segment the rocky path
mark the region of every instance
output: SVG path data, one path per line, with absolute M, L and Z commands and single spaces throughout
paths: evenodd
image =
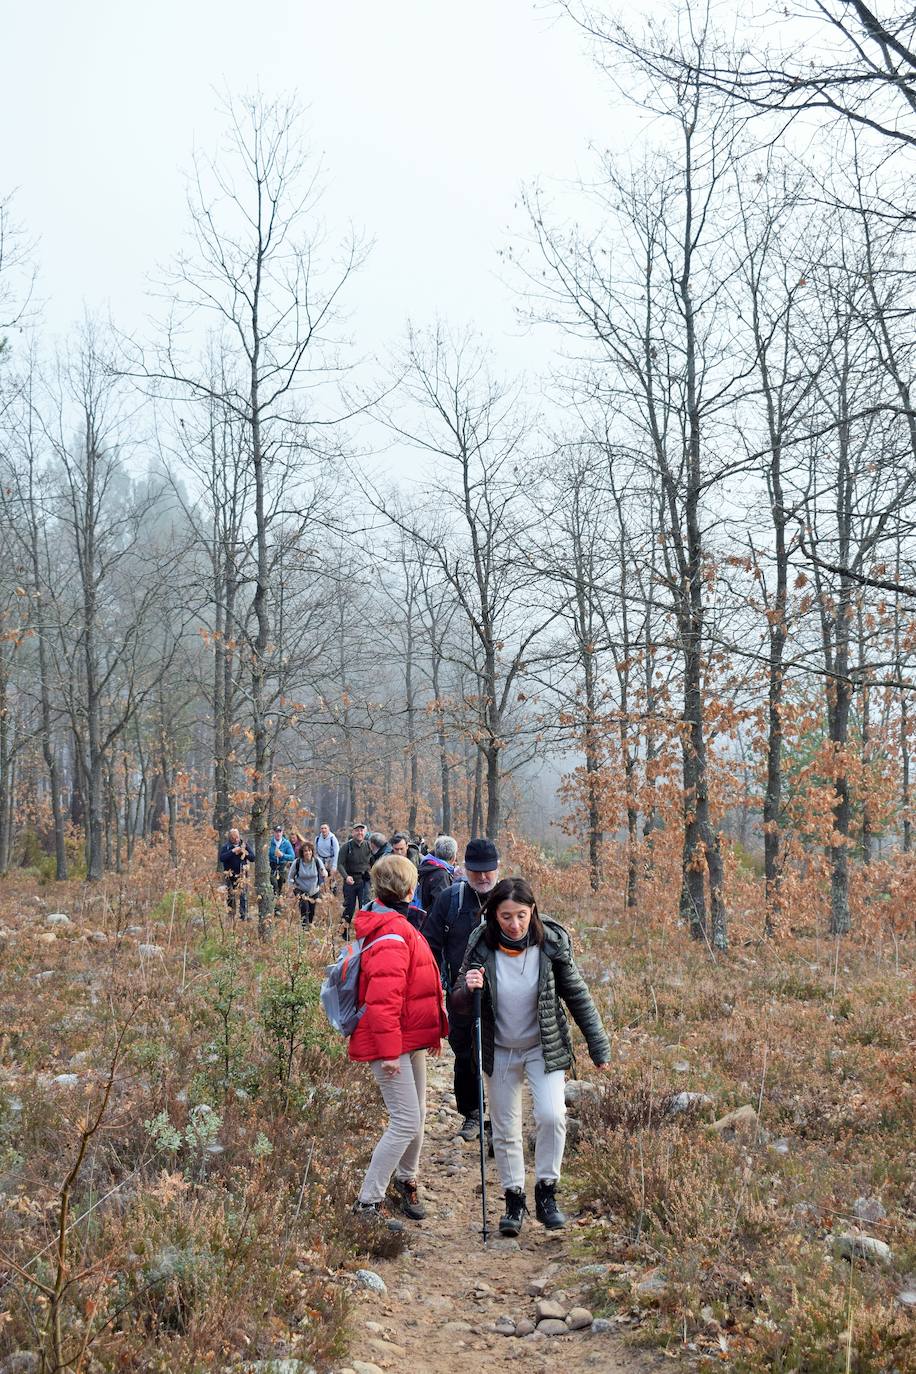
M 410 1248 L 392 1261 L 371 1260 L 369 1270 L 384 1280 L 385 1293 L 361 1286 L 357 1291 L 351 1348 L 340 1374 L 375 1374 L 379 1370 L 408 1370 L 434 1374 L 476 1374 L 519 1366 L 525 1371 L 645 1371 L 659 1367 L 656 1361 L 623 1348 L 611 1323 L 599 1322 L 562 1334 L 505 1335 L 494 1329 L 498 1323 L 509 1331 L 522 1321 L 525 1332 L 538 1320 L 538 1297 L 555 1302 L 563 1313 L 580 1306 L 589 1279 L 576 1271 L 580 1262 L 569 1254 L 576 1227 L 550 1234 L 528 1217 L 518 1242 L 496 1237 L 501 1200 L 493 1162 L 488 1160 L 489 1219 L 494 1238 L 485 1249 L 481 1236 L 478 1144 L 467 1145 L 454 1135 L 458 1121 L 451 1104 L 451 1057 L 445 1051 L 441 1059 L 430 1061 L 429 1106 L 421 1191 L 430 1216 L 421 1224 L 404 1221 L 411 1234 Z

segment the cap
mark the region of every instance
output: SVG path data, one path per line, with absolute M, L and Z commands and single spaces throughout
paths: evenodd
M 358 828 L 367 829 L 366 825 L 362 820 L 351 821 L 350 828 L 352 830 Z
M 490 872 L 496 870 L 499 865 L 499 855 L 495 844 L 487 838 L 474 838 L 469 841 L 466 847 L 464 857 L 464 869 L 474 872 Z

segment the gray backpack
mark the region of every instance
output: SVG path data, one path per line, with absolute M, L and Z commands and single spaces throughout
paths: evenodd
M 367 944 L 359 938 L 352 941 L 342 948 L 335 964 L 329 965 L 320 992 L 321 1003 L 332 1027 L 346 1037 L 353 1034 L 365 1010 L 365 1006 L 358 1006 L 358 992 L 361 955 L 365 950 L 384 940 L 396 940 L 406 943 L 401 935 L 391 932 L 380 935 Z

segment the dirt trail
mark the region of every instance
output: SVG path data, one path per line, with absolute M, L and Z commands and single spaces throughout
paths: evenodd
M 409 1248 L 394 1260 L 368 1260 L 366 1266 L 383 1278 L 389 1291 L 383 1297 L 360 1289 L 356 1297 L 351 1349 L 342 1369 L 360 1361 L 386 1369 L 421 1371 L 425 1374 L 480 1374 L 520 1365 L 526 1371 L 605 1371 L 649 1374 L 659 1362 L 625 1349 L 612 1333 L 587 1331 L 549 1337 L 509 1338 L 487 1329 L 500 1316 L 535 1319 L 535 1298 L 527 1293 L 529 1283 L 553 1266 L 551 1294 L 560 1289 L 571 1308 L 587 1284 L 568 1253 L 576 1228 L 550 1234 L 530 1217 L 526 1218 L 518 1249 L 483 1248 L 481 1233 L 478 1144 L 467 1145 L 455 1136 L 458 1123 L 451 1092 L 452 1058 L 445 1049 L 440 1059 L 429 1061 L 429 1101 L 421 1187 L 429 1215 L 423 1224 L 404 1221 L 412 1236 Z M 502 1201 L 492 1159 L 488 1163 L 489 1222 L 495 1237 Z M 477 1285 L 486 1285 L 492 1292 L 474 1296 Z

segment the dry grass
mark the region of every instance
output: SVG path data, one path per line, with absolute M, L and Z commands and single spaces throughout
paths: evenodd
M 661 903 L 635 923 L 608 902 L 569 892 L 562 882 L 554 884 L 553 909 L 577 931 L 577 946 L 598 1000 L 616 1025 L 614 1078 L 584 1115 L 579 1153 L 570 1160 L 571 1184 L 594 1220 L 583 1229 L 583 1257 L 611 1264 L 592 1295 L 599 1309 L 627 1317 L 642 1339 L 747 1371 L 779 1370 L 820 1374 L 847 1369 L 865 1372 L 916 1370 L 916 1316 L 896 1301 L 916 1276 L 916 1022 L 913 940 L 872 931 L 837 948 L 816 937 L 784 937 L 772 946 L 752 939 L 746 927 L 728 956 L 716 960 L 677 929 Z M 888 1266 L 837 1259 L 833 1236 L 854 1226 L 889 1244 L 893 1259 Z M 710 1129 L 710 1120 L 746 1103 L 760 1110 L 758 1129 L 728 1141 Z M 671 1098 L 682 1090 L 710 1095 L 714 1105 L 672 1116 Z M 857 1198 L 878 1197 L 887 1215 L 875 1223 L 854 1216 Z M 653 1295 L 638 1286 L 654 1272 L 667 1282 Z
M 9 879 L 0 899 L 0 1122 L 0 1355 L 47 1346 L 61 1186 L 110 1064 L 114 1041 L 130 1016 L 109 1108 L 75 1180 L 59 1309 L 64 1348 L 82 1370 L 145 1369 L 184 1374 L 252 1358 L 292 1355 L 326 1368 L 346 1346 L 348 1274 L 365 1256 L 349 1204 L 381 1114 L 368 1074 L 352 1068 L 314 1005 L 318 973 L 334 947 L 334 931 L 278 930 L 270 946 L 259 945 L 253 927 L 229 926 L 204 857 L 187 842 L 186 867 L 166 890 L 160 853 L 141 856 L 129 881 L 41 887 L 34 876 Z M 837 947 L 825 940 L 817 889 L 804 896 L 808 935 L 760 944 L 759 886 L 749 877 L 734 888 L 733 952 L 717 961 L 676 928 L 671 914 L 677 869 L 662 855 L 637 919 L 620 911 L 612 889 L 596 899 L 577 870 L 559 871 L 519 845 L 509 866 L 532 876 L 545 910 L 568 922 L 596 997 L 616 1027 L 614 1076 L 584 1118 L 579 1151 L 569 1156 L 567 1190 L 577 1192 L 587 1221 L 574 1235 L 583 1258 L 608 1264 L 592 1295 L 597 1309 L 620 1314 L 642 1339 L 746 1371 L 843 1371 L 916 1370 L 916 1321 L 895 1299 L 916 1270 L 916 1134 L 914 948 L 899 920 L 883 923 L 876 900 L 856 912 L 862 934 Z M 887 1216 L 862 1228 L 892 1247 L 889 1267 L 838 1261 L 830 1237 L 851 1225 L 856 1198 L 878 1196 Z M 716 1116 L 745 1103 L 761 1108 L 759 1132 L 730 1141 L 710 1132 L 703 1106 L 672 1116 L 671 1099 L 682 1090 L 709 1093 Z M 653 1297 L 638 1287 L 656 1269 L 666 1282 Z M 69 913 L 73 927 L 52 928 L 45 917 L 53 909 Z M 895 913 L 913 895 L 897 878 Z M 609 875 L 621 878 L 619 858 L 611 855 Z
M 343 1351 L 347 1313 L 347 1271 L 366 1257 L 365 1234 L 348 1212 L 380 1112 L 368 1075 L 348 1064 L 344 1043 L 327 1028 L 317 1003 L 318 976 L 333 947 L 335 927 L 308 933 L 279 924 L 269 947 L 259 944 L 253 925 L 229 927 L 209 875 L 162 894 L 158 865 L 151 860 L 126 882 L 41 888 L 30 878 L 8 881 L 0 905 L 0 1206 L 0 1360 L 14 1350 L 50 1351 L 55 1306 L 70 1368 L 196 1371 L 239 1359 L 287 1355 L 324 1363 Z M 117 1035 L 129 1018 L 108 1111 L 90 1142 L 74 1184 L 60 1293 L 54 1301 L 59 1193 L 83 1127 L 99 1098 Z M 51 909 L 70 914 L 72 927 L 47 924 Z M 381 1245 L 388 1250 L 401 1239 L 386 1233 Z M 71 1072 L 75 1083 L 54 1081 Z

